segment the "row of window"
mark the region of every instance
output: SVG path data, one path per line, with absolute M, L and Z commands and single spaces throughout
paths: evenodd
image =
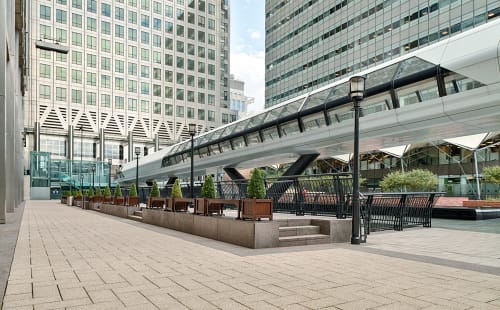
M 185 91 L 184 89 L 176 88 L 175 91 L 175 101 L 185 101 L 193 103 L 202 104 L 215 105 L 215 95 L 211 94 L 206 94 L 198 91 L 196 99 L 196 91 Z M 43 84 L 39 84 L 39 97 L 43 99 L 51 99 L 51 86 Z M 65 102 L 67 99 L 67 89 L 63 87 L 55 87 L 55 97 L 56 101 L 61 101 Z M 82 90 L 72 89 L 71 92 L 71 103 L 82 104 Z M 96 92 L 87 92 L 86 101 L 88 105 L 96 105 Z M 104 93 L 101 98 L 101 106 L 106 107 L 110 107 L 110 96 Z M 169 99 L 174 99 L 174 89 L 171 87 L 165 87 L 165 97 Z M 141 83 L 141 95 L 149 95 L 149 84 Z M 153 96 L 157 97 L 161 97 L 161 87 L 153 87 Z M 136 89 L 131 90 L 131 85 L 136 85 L 132 87 L 137 87 L 137 83 L 129 84 L 129 92 L 137 93 Z M 123 80 L 118 80 L 120 87 L 116 89 L 122 90 L 124 82 Z M 115 99 L 121 102 L 124 100 L 122 96 L 116 96 Z M 123 105 L 115 105 L 116 108 L 123 108 Z M 135 100 L 137 99 L 129 98 L 129 100 Z
M 150 11 L 152 6 L 153 13 L 162 14 L 162 3 L 157 1 L 144 0 L 140 0 L 140 10 Z M 97 0 L 86 0 L 86 10 L 91 13 L 97 13 L 98 7 Z M 111 15 L 111 5 L 102 1 L 101 6 L 101 14 L 110 17 Z M 79 9 L 83 9 L 83 0 L 71 0 L 72 8 Z M 198 0 L 198 9 L 201 13 L 206 11 L 206 0 Z M 216 12 L 216 8 L 214 4 L 209 3 L 207 13 L 214 16 Z M 138 7 L 138 0 L 127 0 L 127 6 Z M 165 7 L 165 15 L 167 16 L 172 13 L 172 6 L 167 4 Z M 188 0 L 187 5 L 189 8 L 196 9 L 195 0 Z M 67 5 L 69 0 L 56 0 L 56 3 L 63 5 Z M 177 4 L 182 6 L 185 4 L 183 0 L 177 0 Z M 125 0 L 116 0 L 113 2 L 120 3 L 125 3 Z

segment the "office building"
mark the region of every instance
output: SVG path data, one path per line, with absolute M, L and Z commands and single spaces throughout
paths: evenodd
M 198 132 L 221 126 L 223 113 L 230 113 L 229 100 L 229 3 L 225 0 L 36 0 L 30 3 L 30 36 L 28 48 L 30 52 L 30 65 L 29 92 L 25 105 L 24 125 L 28 134 L 27 151 L 51 152 L 52 158 L 94 161 L 106 161 L 111 158 L 114 168 L 135 158 L 134 146 L 141 147 L 141 156 L 163 147 L 189 138 L 188 123 L 196 123 Z
M 7 222 L 7 213 L 12 213 L 24 199 L 24 186 L 23 167 L 22 156 L 24 134 L 23 127 L 23 99 L 26 84 L 25 75 L 26 64 L 25 49 L 25 32 L 26 28 L 25 1 L 21 0 L 5 0 L 0 2 L 0 150 L 0 225 Z
M 500 16 L 500 0 L 422 0 L 416 1 L 398 0 L 357 1 L 353 0 L 331 1 L 304 1 L 266 0 L 266 58 L 265 88 L 266 108 L 306 93 L 342 78 L 457 34 L 492 20 Z
M 245 95 L 245 82 L 241 80 L 235 78 L 234 75 L 231 75 L 230 80 L 230 97 L 231 101 L 230 105 L 231 109 L 235 114 L 233 118 L 230 122 L 234 121 L 234 120 L 242 118 L 249 115 L 248 107 L 254 102 L 254 97 L 249 97 Z

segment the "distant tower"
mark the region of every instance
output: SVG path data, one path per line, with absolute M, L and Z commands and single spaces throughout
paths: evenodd
M 237 79 L 236 80 L 233 74 L 231 74 L 230 79 L 230 98 L 231 102 L 230 109 L 234 112 L 232 116 L 236 117 L 236 119 L 230 120 L 230 122 L 240 118 L 244 117 L 249 114 L 248 111 L 248 106 L 254 102 L 254 97 L 249 97 L 245 96 L 244 91 L 244 86 L 245 82 Z

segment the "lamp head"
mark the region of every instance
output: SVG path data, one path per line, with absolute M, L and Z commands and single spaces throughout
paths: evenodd
M 135 155 L 138 156 L 141 154 L 141 148 L 139 147 L 135 147 Z
M 191 136 L 194 136 L 196 133 L 196 124 L 190 123 L 188 126 L 188 131 Z
M 349 81 L 350 85 L 350 89 L 349 93 L 352 100 L 357 100 L 355 101 L 361 100 L 364 98 L 365 84 L 365 77 L 363 76 L 352 76 Z

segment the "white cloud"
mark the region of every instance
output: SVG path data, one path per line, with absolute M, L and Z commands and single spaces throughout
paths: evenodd
M 256 40 L 260 40 L 261 36 L 260 32 L 256 31 L 252 31 L 250 34 L 250 38 L 253 40 L 258 41 Z
M 236 78 L 245 82 L 245 95 L 251 97 L 255 97 L 255 102 L 249 106 L 249 111 L 259 111 L 264 109 L 265 95 L 265 55 L 263 51 L 255 52 L 246 52 L 240 49 L 237 51 L 231 52 L 231 72 Z

